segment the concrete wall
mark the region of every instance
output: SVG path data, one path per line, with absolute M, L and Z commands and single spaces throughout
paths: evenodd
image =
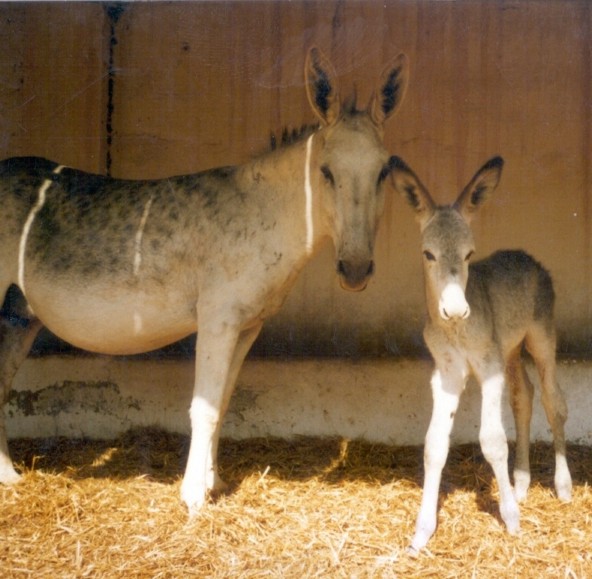
M 27 154 L 43 155 L 76 167 L 131 178 L 160 177 L 241 162 L 268 147 L 270 132 L 315 121 L 304 96 L 302 73 L 307 46 L 315 44 L 332 58 L 346 93 L 356 84 L 360 102 L 368 100 L 374 81 L 389 59 L 402 50 L 410 57 L 411 85 L 400 112 L 387 128 L 386 145 L 411 165 L 440 202 L 452 201 L 477 168 L 492 155 L 502 154 L 507 162 L 500 189 L 474 225 L 479 257 L 501 247 L 524 247 L 550 268 L 556 283 L 560 352 L 588 357 L 592 342 L 592 220 L 590 154 L 592 142 L 592 7 L 586 0 L 547 0 L 439 2 L 435 1 L 321 1 L 130 3 L 119 6 L 96 3 L 0 3 L 0 157 Z M 421 332 L 424 310 L 418 233 L 410 210 L 392 193 L 381 228 L 376 253 L 377 275 L 362 295 L 344 293 L 336 284 L 330 246 L 306 268 L 280 314 L 269 322 L 255 347 L 257 354 L 285 358 L 295 355 L 336 355 L 364 360 L 366 356 L 416 356 L 424 353 Z M 31 365 L 27 380 L 34 382 L 40 359 Z M 424 389 L 416 404 L 423 409 L 427 395 Z M 399 380 L 389 385 L 396 400 Z
M 431 413 L 431 397 L 429 389 L 431 362 L 405 359 L 323 360 L 291 360 L 250 359 L 244 365 L 223 426 L 222 435 L 239 439 L 252 437 L 335 436 L 401 445 L 419 445 L 423 443 Z M 188 410 L 191 398 L 193 362 L 177 360 L 127 360 L 105 357 L 84 358 L 68 356 L 29 359 L 19 373 L 7 408 L 9 437 L 34 437 L 57 436 L 111 438 L 133 427 L 157 425 L 171 431 L 189 434 L 190 429 Z M 592 444 L 592 399 L 589 386 L 592 373 L 592 363 L 564 360 L 558 366 L 558 379 L 565 392 L 570 414 L 566 427 L 566 436 L 571 443 Z M 452 440 L 456 443 L 477 441 L 480 421 L 480 390 L 470 381 L 456 416 Z M 551 437 L 537 389 L 535 394 L 532 439 L 550 441 Z M 510 439 L 515 435 L 509 404 L 505 404 L 504 422 Z M 534 379 L 533 368 L 528 369 Z

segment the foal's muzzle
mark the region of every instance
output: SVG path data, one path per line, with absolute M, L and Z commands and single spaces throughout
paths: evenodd
M 457 283 L 451 283 L 446 286 L 442 292 L 439 302 L 439 310 L 441 318 L 447 321 L 457 319 L 467 319 L 470 315 L 470 307 L 466 300 L 463 289 Z
M 342 288 L 351 291 L 361 291 L 365 289 L 371 276 L 373 275 L 375 267 L 373 260 L 354 261 L 350 260 L 338 260 L 337 265 L 337 269 L 340 279 L 340 284 Z

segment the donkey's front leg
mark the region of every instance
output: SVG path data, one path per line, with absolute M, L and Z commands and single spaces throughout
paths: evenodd
M 0 483 L 7 484 L 17 483 L 21 476 L 15 471 L 9 454 L 5 424 L 5 416 L 2 408 L 8 400 L 8 396 L 16 373 L 28 354 L 35 338 L 42 326 L 36 318 L 30 319 L 20 318 L 16 323 L 0 318 Z
M 192 433 L 188 460 L 181 490 L 181 495 L 191 514 L 196 514 L 205 502 L 210 492 L 223 489 L 224 484 L 217 472 L 217 451 L 221 425 L 243 361 L 261 328 L 261 323 L 241 332 L 228 326 L 218 332 L 202 330 L 198 336 L 196 355 L 196 372 L 194 392 L 190 412 Z
M 510 534 L 517 534 L 520 529 L 520 517 L 519 508 L 510 481 L 508 466 L 508 444 L 502 421 L 502 397 L 505 385 L 504 371 L 499 371 L 485 377 L 481 380 L 482 394 L 482 405 L 480 439 L 481 448 L 486 459 L 492 467 L 498 484 L 500 496 L 500 514 Z
M 425 546 L 435 531 L 437 522 L 437 504 L 442 471 L 448 455 L 450 434 L 461 394 L 464 389 L 466 378 L 460 373 L 445 372 L 437 368 L 432 375 L 431 383 L 433 399 L 433 409 L 430 423 L 425 440 L 424 457 L 424 482 L 422 500 L 420 510 L 417 518 L 415 534 L 410 547 L 410 553 L 417 552 Z

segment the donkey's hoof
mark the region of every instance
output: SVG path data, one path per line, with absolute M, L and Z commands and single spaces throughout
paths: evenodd
M 198 485 L 191 485 L 183 483 L 181 489 L 181 497 L 187 508 L 190 517 L 197 516 L 207 502 L 208 493 L 204 488 Z
M 22 480 L 22 476 L 20 475 L 11 467 L 10 469 L 0 469 L 0 483 L 6 485 L 12 485 L 17 483 Z

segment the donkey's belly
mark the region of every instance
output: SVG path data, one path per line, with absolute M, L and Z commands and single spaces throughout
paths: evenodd
M 27 299 L 34 313 L 48 329 L 62 339 L 80 348 L 94 352 L 115 355 L 141 353 L 162 347 L 189 335 L 197 330 L 196 310 L 195 305 L 180 297 L 163 292 L 151 293 L 113 290 L 109 292 L 89 289 L 80 289 L 74 293 L 58 286 L 53 288 L 31 288 L 27 293 Z

